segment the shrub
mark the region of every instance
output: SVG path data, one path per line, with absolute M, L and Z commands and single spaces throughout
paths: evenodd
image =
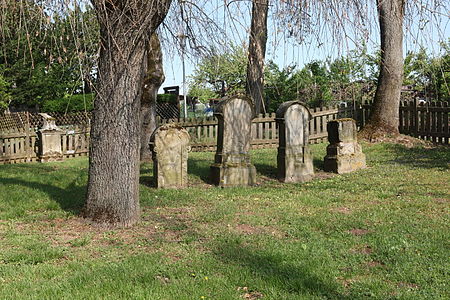
M 85 110 L 89 111 L 93 109 L 94 94 L 76 94 L 74 95 L 65 95 L 62 99 L 45 100 L 40 111 L 44 112 L 72 112 L 83 111 Z

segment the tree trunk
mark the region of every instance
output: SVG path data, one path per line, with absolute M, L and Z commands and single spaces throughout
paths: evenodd
M 144 1 L 92 0 L 100 26 L 101 47 L 98 68 L 99 79 L 91 129 L 91 139 L 87 198 L 84 209 L 84 216 L 98 223 L 108 223 L 114 225 L 130 226 L 139 219 L 139 160 L 140 138 L 140 104 L 144 77 L 147 64 L 147 44 L 150 37 L 165 17 L 171 2 L 170 0 Z
M 252 9 L 252 15 L 248 54 L 247 77 L 247 86 L 246 84 L 247 93 L 252 100 L 255 106 L 255 111 L 257 115 L 261 112 L 261 108 L 264 104 L 264 95 L 263 91 L 264 85 L 264 64 L 267 39 L 267 21 L 269 0 L 253 0 Z
M 371 140 L 388 135 L 399 135 L 399 109 L 400 97 L 403 79 L 403 28 L 404 8 L 405 4 L 404 0 L 377 0 L 377 5 L 379 17 L 381 45 L 381 63 L 379 77 L 370 119 L 362 131 L 362 136 Z
M 149 161 L 151 158 L 151 152 L 149 146 L 150 138 L 156 127 L 156 102 L 158 89 L 164 81 L 165 77 L 164 76 L 162 58 L 162 53 L 158 36 L 155 32 L 151 37 L 149 45 L 147 61 L 147 72 L 144 79 L 143 90 L 143 94 L 141 100 L 141 113 L 140 117 L 141 121 L 141 136 L 140 159 L 142 161 Z

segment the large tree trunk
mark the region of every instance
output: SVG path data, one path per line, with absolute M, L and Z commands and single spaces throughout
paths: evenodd
M 247 86 L 246 84 L 247 93 L 251 98 L 255 106 L 256 115 L 261 112 L 261 108 L 264 104 L 264 95 L 263 91 L 264 83 L 264 64 L 267 39 L 267 21 L 269 0 L 253 0 L 252 9 L 252 14 L 248 53 L 247 78 Z
M 398 135 L 399 131 L 399 106 L 403 77 L 403 28 L 404 8 L 405 4 L 404 0 L 377 0 L 380 27 L 381 49 L 381 64 L 379 77 L 370 119 L 362 131 L 362 136 L 372 140 L 388 135 Z
M 99 79 L 91 129 L 91 139 L 88 186 L 86 203 L 84 209 L 84 216 L 95 222 L 127 226 L 131 225 L 139 219 L 139 182 L 140 108 L 143 80 L 147 64 L 147 50 L 146 46 L 151 35 L 166 16 L 171 0 L 146 1 L 142 0 L 130 1 L 120 0 L 92 0 L 100 26 L 101 45 L 98 69 Z
M 151 152 L 149 146 L 150 138 L 156 127 L 156 102 L 158 89 L 165 80 L 162 59 L 162 53 L 159 39 L 157 34 L 155 32 L 151 37 L 148 49 L 147 66 L 147 71 L 144 79 L 142 99 L 141 100 L 141 138 L 140 157 L 141 161 L 149 161 L 151 158 Z

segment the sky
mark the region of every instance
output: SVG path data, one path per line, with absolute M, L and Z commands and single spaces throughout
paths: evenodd
M 319 37 L 307 39 L 300 45 L 293 39 L 286 38 L 286 32 L 279 29 L 276 23 L 277 16 L 269 13 L 268 28 L 269 27 L 268 42 L 266 54 L 266 60 L 273 60 L 279 67 L 283 67 L 294 64 L 300 68 L 313 60 L 322 60 L 328 57 L 335 58 L 344 55 L 350 50 L 361 49 L 352 25 L 345 25 L 346 37 L 341 36 L 337 37 L 328 32 L 334 28 L 318 25 Z M 432 53 L 438 54 L 440 50 L 439 41 L 450 39 L 450 19 L 445 15 L 433 14 L 431 22 L 415 16 L 406 20 L 404 26 L 404 55 L 409 51 L 417 51 L 422 44 Z M 228 14 L 220 4 L 214 5 L 212 0 L 208 8 L 210 17 L 218 21 L 226 34 L 226 38 L 237 44 L 247 43 L 251 12 L 248 4 L 232 8 L 232 13 Z M 163 94 L 162 87 L 178 85 L 182 88 L 182 66 L 180 54 L 163 48 L 165 80 L 160 90 Z M 366 36 L 366 42 L 369 53 L 373 52 L 379 47 L 379 32 L 374 8 L 367 7 L 367 11 L 371 16 L 372 23 L 369 27 L 369 32 Z M 187 82 L 189 77 L 194 71 L 198 58 L 187 57 L 185 61 Z

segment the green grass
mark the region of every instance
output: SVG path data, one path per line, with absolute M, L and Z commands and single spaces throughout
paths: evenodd
M 252 159 L 258 170 L 258 187 L 219 189 L 208 184 L 208 172 L 214 153 L 191 153 L 189 159 L 190 187 L 180 190 L 157 190 L 151 187 L 152 169 L 150 164 L 142 165 L 141 188 L 142 219 L 134 228 L 98 228 L 85 223 L 78 216 L 85 194 L 88 166 L 87 159 L 72 159 L 61 163 L 0 165 L 0 299 L 245 299 L 311 299 L 449 299 L 450 265 L 449 253 L 450 149 L 446 147 L 430 148 L 411 148 L 390 144 L 363 144 L 369 168 L 345 175 L 330 175 L 322 171 L 325 145 L 313 145 L 317 178 L 304 184 L 283 184 L 276 180 L 276 150 L 260 150 L 252 152 Z

